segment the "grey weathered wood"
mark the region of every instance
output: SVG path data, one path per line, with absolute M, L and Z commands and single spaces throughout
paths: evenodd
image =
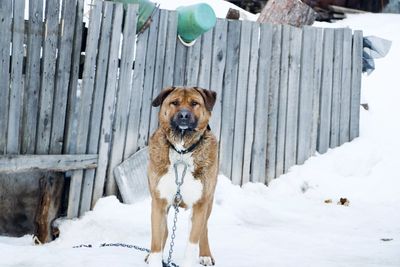
M 85 62 L 82 79 L 82 85 L 80 99 L 78 129 L 75 152 L 78 153 L 86 153 L 88 137 L 89 127 L 90 113 L 92 105 L 92 100 L 94 87 L 94 83 L 97 52 L 98 38 L 99 40 L 101 17 L 101 1 L 96 1 L 90 13 L 90 21 L 87 39 L 87 44 L 85 54 Z M 79 207 L 82 189 L 83 171 L 79 170 L 74 172 L 71 178 L 69 196 L 69 200 L 67 214 L 68 218 L 78 217 L 79 211 Z
M 176 86 L 180 86 L 184 85 L 186 72 L 186 59 L 187 52 L 188 50 L 186 46 L 182 44 L 178 39 L 177 41 L 175 55 L 175 62 L 173 85 Z
M 272 45 L 272 49 L 270 73 L 270 87 L 269 96 L 268 117 L 267 144 L 266 174 L 267 183 L 268 183 L 275 178 L 276 162 L 277 136 L 278 107 L 279 101 L 280 75 L 281 39 L 282 33 L 281 26 L 277 25 L 273 25 Z
M 233 141 L 235 126 L 235 116 L 234 112 L 236 105 L 236 95 L 239 59 L 240 35 L 240 21 L 228 21 L 227 44 L 226 65 L 224 77 L 222 107 L 222 117 L 223 124 L 221 128 L 220 147 L 220 169 L 222 173 L 229 177 L 231 176 L 232 164 Z M 235 164 L 241 164 L 236 162 L 235 162 Z
M 166 10 L 160 10 L 159 18 L 156 16 L 157 21 L 154 20 L 152 23 L 159 22 L 158 30 L 157 45 L 157 49 L 155 63 L 154 72 L 153 87 L 152 92 L 153 90 L 152 97 L 153 99 L 159 94 L 163 86 L 163 75 L 165 62 L 166 50 L 167 32 L 168 18 L 168 14 Z M 159 108 L 154 108 L 150 107 L 150 114 L 151 112 L 150 119 L 149 130 L 148 137 L 152 134 L 158 126 L 158 114 Z
M 78 132 L 78 121 L 79 105 L 80 97 L 77 96 L 81 94 L 81 85 L 78 80 L 79 78 L 79 70 L 81 54 L 82 38 L 83 26 L 82 19 L 83 21 L 84 0 L 77 0 L 76 15 L 75 23 L 74 28 L 74 35 L 72 53 L 69 87 L 68 100 L 67 107 L 66 128 L 64 140 L 64 145 L 63 149 L 69 153 L 75 153 L 76 149 L 77 136 Z
M 50 149 L 50 153 L 54 154 L 62 152 L 63 147 L 66 111 L 67 105 L 67 101 L 71 65 L 73 42 L 77 0 L 63 0 L 62 4 L 60 38 L 58 52 L 58 58 L 56 70 L 56 80 L 54 98 L 54 106 L 52 118 L 53 119 L 51 132 Z
M 303 30 L 303 34 L 301 64 L 301 70 L 299 94 L 298 134 L 297 139 L 297 158 L 296 160 L 297 164 L 303 164 L 308 158 L 310 153 L 311 145 L 312 119 L 313 115 L 313 96 L 314 92 L 313 87 L 314 82 L 313 77 L 313 69 L 314 65 L 315 49 L 310 49 L 315 43 L 315 30 L 311 27 L 305 27 Z
M 348 28 L 344 29 L 343 36 L 343 52 L 342 59 L 343 57 L 342 70 L 342 80 L 340 100 L 340 110 L 339 133 L 339 146 L 350 140 L 350 116 L 351 82 L 351 74 L 352 62 L 351 58 L 352 54 L 352 30 Z
M 153 83 L 155 67 L 156 56 L 157 42 L 158 34 L 157 36 L 158 26 L 158 16 L 156 16 L 157 22 L 153 21 L 149 29 L 149 34 L 146 53 L 145 73 L 143 87 L 143 96 L 141 111 L 140 116 L 140 120 L 138 140 L 138 147 L 142 148 L 146 146 L 148 141 L 150 121 L 151 117 L 151 111 L 152 107 L 151 104 L 153 97 Z
M 331 116 L 330 139 L 330 147 L 333 148 L 339 146 L 339 138 L 340 116 L 340 102 L 341 98 L 340 95 L 342 83 L 342 79 L 343 49 L 343 37 L 344 29 L 335 29 L 334 53 L 333 78 L 332 97 Z
M 123 8 L 122 4 L 116 3 L 115 2 L 113 11 L 112 30 L 108 63 L 106 87 L 105 95 L 102 113 L 102 118 L 100 135 L 99 146 L 99 163 L 95 175 L 95 179 L 92 200 L 92 207 L 96 204 L 97 200 L 101 198 L 103 195 L 104 190 L 108 163 L 109 149 L 111 144 L 112 132 L 113 113 L 117 88 L 117 79 L 119 56 L 119 51 L 121 36 L 122 26 Z
M 39 102 L 39 112 L 37 128 L 36 150 L 36 154 L 47 154 L 50 147 L 50 139 L 52 123 L 53 105 L 55 81 L 55 76 L 56 62 L 59 27 L 60 0 L 46 0 L 45 21 L 45 25 L 43 47 L 42 69 L 41 78 L 41 86 Z
M 199 73 L 197 86 L 207 89 L 210 89 L 211 64 L 212 58 L 212 52 L 213 30 L 209 30 L 209 31 L 203 34 L 201 38 L 201 45 L 200 60 Z
M 20 11 L 25 9 L 25 1 L 15 1 L 13 11 L 13 22 L 12 51 L 11 74 L 10 89 L 9 112 L 7 143 L 7 153 L 15 154 L 19 153 L 20 137 L 20 123 L 22 110 L 23 92 L 23 87 L 24 85 L 22 77 L 22 72 L 24 52 L 23 42 L 24 26 L 24 14 Z M 4 88 L 0 88 L 0 90 L 4 90 Z
M 352 51 L 352 64 L 351 87 L 351 92 L 350 115 L 350 141 L 359 136 L 360 105 L 361 84 L 362 64 L 362 53 L 363 39 L 363 35 L 362 31 L 354 31 Z
M 284 166 L 285 144 L 286 126 L 287 104 L 288 77 L 289 59 L 290 35 L 290 27 L 286 25 L 282 25 L 282 41 L 281 54 L 280 77 L 279 100 L 278 110 L 277 129 L 277 136 L 276 159 L 276 165 L 275 176 L 278 177 L 284 173 Z
M 213 109 L 212 116 L 210 122 L 210 126 L 213 132 L 217 137 L 219 141 L 220 134 L 222 114 L 223 85 L 224 73 L 225 69 L 226 55 L 227 21 L 228 20 L 218 19 L 213 31 L 213 44 L 211 74 L 210 89 L 217 93 L 217 99 L 215 105 Z
M 1 34 L 0 43 L 0 61 L 1 65 L 0 72 L 0 154 L 6 153 L 7 139 L 8 111 L 9 105 L 8 103 L 9 99 L 9 83 L 10 79 L 9 75 L 10 55 L 10 51 L 11 33 L 10 29 L 12 21 L 12 1 L 2 1 L 0 5 L 0 30 Z
M 127 132 L 124 155 L 124 160 L 130 155 L 136 152 L 138 148 L 139 134 L 140 118 L 141 118 L 140 114 L 142 107 L 142 100 L 143 96 L 145 71 L 146 61 L 146 56 L 147 46 L 149 34 L 149 30 L 146 30 L 144 33 L 138 36 L 135 61 L 135 66 L 133 75 L 132 88 L 132 94 L 129 113 L 129 119 L 127 128 Z
M 241 24 L 241 30 L 239 54 L 239 61 L 236 96 L 236 109 L 231 111 L 236 114 L 235 115 L 233 142 L 232 161 L 233 162 L 232 167 L 231 178 L 233 184 L 242 184 L 242 178 L 244 151 L 244 146 L 246 123 L 247 88 L 248 82 L 248 74 L 250 59 L 250 55 L 252 26 L 250 21 L 243 21 Z
M 65 172 L 71 170 L 94 168 L 97 166 L 97 162 L 98 156 L 95 154 L 69 155 L 63 154 L 65 155 L 14 155 L 0 156 L 0 173 L 9 173 L 29 171 L 46 170 L 46 171 Z
M 323 44 L 324 38 L 323 32 L 324 32 L 322 28 L 316 28 L 316 37 L 314 47 L 315 52 L 313 74 L 313 115 L 312 120 L 311 143 L 311 148 L 309 156 L 314 155 L 317 150 L 318 132 L 318 128 L 320 113 L 320 97 L 321 91 L 322 73 L 323 51 L 324 53 Z
M 118 84 L 118 93 L 114 119 L 114 129 L 112 146 L 108 169 L 106 188 L 106 195 L 115 195 L 117 191 L 116 185 L 113 173 L 113 169 L 119 164 L 120 164 L 123 158 L 123 151 L 125 144 L 128 114 L 132 83 L 132 70 L 134 59 L 134 55 L 136 40 L 136 26 L 138 5 L 128 5 L 125 15 L 125 23 L 123 33 L 122 54 L 120 70 Z
M 201 39 L 200 37 L 195 41 L 194 45 L 191 46 L 187 48 L 186 65 L 184 85 L 189 86 L 197 86 L 198 81 L 199 69 L 200 61 L 201 43 Z
M 332 97 L 333 75 L 334 37 L 334 29 L 324 29 L 323 61 L 322 70 L 320 101 L 319 114 L 320 112 L 319 121 L 317 151 L 320 153 L 324 153 L 328 150 L 330 142 L 330 133 L 331 113 Z
M 257 79 L 258 62 L 259 56 L 259 30 L 260 32 L 259 24 L 255 23 L 252 23 L 251 34 L 251 43 L 250 58 L 247 91 L 246 120 L 245 134 L 244 141 L 243 163 L 242 180 L 242 185 L 250 181 L 251 172 L 252 148 L 255 126 L 254 128 L 255 108 L 256 99 Z
M 289 63 L 288 89 L 287 102 L 286 136 L 285 145 L 285 156 L 284 171 L 287 172 L 290 167 L 296 164 L 297 144 L 298 113 L 299 92 L 300 74 L 301 55 L 302 39 L 302 32 L 300 29 L 292 27 L 290 31 L 290 40 Z
M 107 2 L 103 2 L 103 7 L 100 38 L 98 46 L 98 53 L 96 67 L 95 89 L 93 95 L 93 99 L 89 129 L 87 153 L 94 154 L 98 154 L 98 146 L 100 137 L 100 133 L 105 90 L 107 69 L 110 44 L 111 30 L 111 25 L 113 9 L 112 2 Z M 84 172 L 82 191 L 82 197 L 80 207 L 80 213 L 90 210 L 92 202 L 92 197 L 95 174 L 95 170 L 88 170 Z
M 174 69 L 176 45 L 177 41 L 177 29 L 178 17 L 176 11 L 168 11 L 168 27 L 167 38 L 164 67 L 163 78 L 163 83 L 162 88 L 173 85 Z
M 251 181 L 265 183 L 266 181 L 266 166 L 267 132 L 268 114 L 270 83 L 270 66 L 272 50 L 272 41 L 273 29 L 272 25 L 266 24 L 262 24 L 260 27 L 260 45 L 257 80 L 258 80 L 257 86 L 254 129 L 255 127 L 254 136 L 254 140 L 252 148 L 251 175 Z

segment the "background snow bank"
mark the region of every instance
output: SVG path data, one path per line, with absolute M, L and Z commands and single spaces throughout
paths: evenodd
M 316 24 L 336 27 L 349 26 L 354 29 L 364 29 L 364 35 L 376 35 L 393 41 L 393 46 L 386 58 L 376 61 L 376 70 L 369 76 L 363 77 L 363 101 L 369 103 L 370 111 L 361 110 L 361 137 L 325 154 L 311 158 L 302 166 L 293 167 L 289 173 L 273 181 L 269 187 L 259 184 L 247 184 L 242 188 L 232 185 L 227 178 L 220 176 L 215 198 L 215 206 L 209 222 L 210 242 L 218 266 L 252 267 L 257 266 L 309 266 L 396 267 L 400 266 L 400 139 L 399 111 L 397 103 L 400 98 L 398 63 L 400 56 L 400 15 L 374 15 L 357 15 L 336 24 Z M 28 266 L 32 267 L 63 266 L 107 267 L 112 266 L 146 266 L 143 261 L 145 254 L 128 249 L 116 248 L 71 249 L 75 245 L 90 243 L 96 245 L 105 242 L 124 242 L 148 247 L 150 236 L 150 199 L 132 205 L 121 204 L 115 197 L 108 197 L 100 200 L 94 210 L 78 220 L 65 221 L 60 227 L 61 235 L 59 239 L 43 246 L 32 246 L 31 237 L 27 236 L 19 239 L 2 237 L 0 243 L 1 266 Z M 179 216 L 176 250 L 174 256 L 177 263 L 181 261 L 187 238 L 189 213 L 182 211 Z M 350 207 L 335 205 L 341 196 L 350 199 Z M 324 204 L 325 199 L 333 199 L 333 204 Z M 385 237 L 392 241 L 381 241 Z

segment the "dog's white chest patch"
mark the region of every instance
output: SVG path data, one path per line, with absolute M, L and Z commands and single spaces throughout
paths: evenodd
M 181 193 L 183 201 L 188 207 L 191 207 L 201 198 L 202 194 L 203 186 L 200 180 L 194 178 L 193 176 L 194 168 L 193 159 L 191 155 L 193 153 L 187 153 L 182 156 L 182 160 L 186 162 L 187 168 L 183 183 L 181 187 Z M 160 194 L 160 198 L 167 200 L 170 205 L 173 203 L 177 190 L 177 187 L 175 173 L 173 165 L 181 156 L 174 150 L 170 148 L 169 155 L 171 165 L 170 165 L 167 173 L 163 176 L 161 178 L 157 186 L 157 188 Z M 179 178 L 180 180 L 183 170 L 183 165 L 178 165 L 178 172 Z

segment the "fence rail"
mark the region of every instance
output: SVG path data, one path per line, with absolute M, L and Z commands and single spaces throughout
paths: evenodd
M 362 32 L 348 29 L 326 29 L 307 27 L 301 29 L 288 26 L 218 19 L 216 26 L 199 38 L 193 46 L 187 48 L 177 38 L 177 14 L 173 11 L 160 10 L 155 13 L 150 28 L 140 35 L 136 35 L 137 6 L 129 5 L 125 11 L 120 3 L 97 1 L 91 10 L 82 79 L 79 79 L 82 39 L 83 0 L 49 0 L 45 0 L 45 13 L 43 0 L 30 1 L 28 24 L 23 19 L 24 1 L 13 0 L 0 2 L 0 62 L 0 154 L 83 154 L 98 155 L 98 165 L 96 169 L 79 170 L 72 172 L 69 190 L 68 217 L 75 217 L 90 209 L 103 194 L 117 194 L 117 189 L 112 170 L 125 159 L 147 144 L 149 137 L 157 126 L 157 109 L 151 107 L 151 101 L 163 87 L 170 85 L 198 86 L 214 90 L 219 94 L 210 125 L 220 141 L 220 171 L 231 178 L 233 183 L 259 182 L 266 183 L 289 170 L 291 166 L 302 163 L 316 152 L 323 153 L 358 136 L 361 75 Z

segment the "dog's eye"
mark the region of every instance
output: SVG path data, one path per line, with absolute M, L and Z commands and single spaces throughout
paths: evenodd
M 170 103 L 175 106 L 176 106 L 180 103 L 176 100 L 175 100 Z
M 194 107 L 199 104 L 198 102 L 194 101 L 192 101 L 191 104 L 192 107 Z

